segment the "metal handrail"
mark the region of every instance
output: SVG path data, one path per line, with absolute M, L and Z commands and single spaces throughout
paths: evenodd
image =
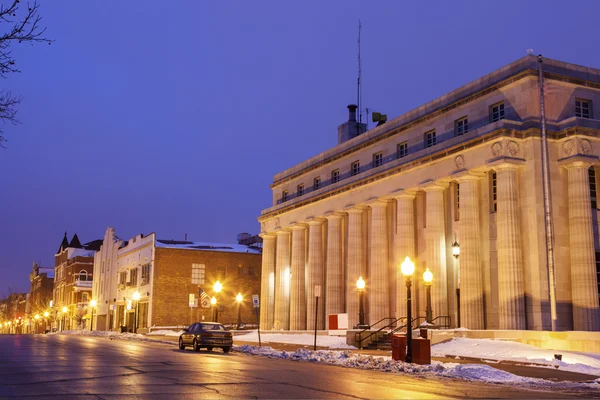
M 362 342 L 367 339 L 381 332 L 386 329 L 392 329 L 385 335 L 390 335 L 402 329 L 408 329 L 408 324 L 403 325 L 395 327 L 393 327 L 397 322 L 403 319 L 407 319 L 407 317 L 400 317 L 396 319 L 390 317 L 386 317 L 374 324 L 375 326 L 385 320 L 392 320 L 392 322 L 363 338 L 361 337 L 362 333 L 370 328 L 366 328 L 359 332 L 355 333 L 355 339 L 359 344 L 359 348 L 362 348 Z M 432 319 L 432 323 L 439 319 L 445 321 L 444 325 L 440 324 L 436 325 L 438 326 L 448 328 L 451 326 L 451 316 L 438 316 Z M 414 322 L 421 320 L 426 320 L 426 317 L 416 317 L 411 319 L 410 330 L 415 326 Z M 356 335 L 359 335 L 357 341 Z
M 385 329 L 388 328 L 388 329 L 395 325 L 398 321 L 402 319 L 406 319 L 406 317 L 400 317 L 395 319 L 390 317 L 386 317 L 375 323 L 376 324 L 370 325 L 372 326 L 376 325 L 386 320 L 391 320 L 393 321 L 374 332 L 363 338 L 362 337 L 362 333 L 370 329 L 371 328 L 366 328 L 359 332 L 355 332 L 355 341 L 359 342 L 359 348 L 362 348 L 362 341 L 369 338 L 374 335 L 378 334 L 379 333 Z M 356 339 L 356 335 L 359 335 L 357 340 Z

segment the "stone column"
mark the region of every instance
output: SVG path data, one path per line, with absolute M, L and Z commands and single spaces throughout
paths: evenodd
M 326 329 L 329 329 L 327 316 L 331 314 L 338 314 L 344 312 L 344 280 L 342 258 L 342 219 L 344 214 L 335 212 L 324 215 L 328 220 L 327 229 L 327 247 L 326 270 L 326 294 L 325 298 L 326 302 L 325 309 L 326 325 Z
M 260 323 L 261 329 L 266 330 L 272 329 L 274 318 L 275 281 L 275 252 L 276 236 L 273 234 L 262 234 L 260 235 L 263 239 L 262 265 L 261 274 L 261 286 L 260 309 Z
M 426 192 L 426 226 L 425 230 L 426 244 L 426 268 L 429 268 L 433 275 L 434 279 L 431 288 L 432 308 L 433 318 L 449 315 L 448 306 L 447 283 L 446 250 L 445 225 L 444 200 L 444 190 L 448 184 L 438 183 L 432 183 L 424 188 Z
M 576 161 L 566 165 L 568 173 L 569 232 L 571 273 L 571 283 L 573 314 L 573 325 L 575 331 L 600 331 L 600 316 L 596 268 L 593 224 L 588 171 L 591 164 L 586 161 Z
M 276 282 L 275 287 L 276 291 L 275 304 L 274 327 L 276 329 L 289 330 L 290 292 L 290 232 L 287 230 L 281 230 L 277 232 L 276 261 Z
M 517 173 L 518 165 L 504 163 L 495 167 L 497 182 L 497 241 L 498 263 L 498 280 L 500 329 L 509 329 L 522 330 L 526 329 L 524 302 L 524 273 L 522 255 L 522 247 L 518 206 L 517 183 Z
M 305 241 L 306 228 L 306 224 L 296 224 L 292 226 L 291 278 L 290 297 L 290 330 L 306 330 L 306 292 L 305 288 L 306 262 L 306 239 Z
M 371 249 L 370 258 L 370 286 L 367 292 L 369 299 L 369 324 L 375 324 L 384 318 L 391 317 L 389 306 L 389 273 L 388 240 L 387 207 L 389 202 L 384 200 L 371 203 L 371 240 L 370 245 Z M 381 323 L 375 326 L 376 329 L 383 327 L 385 323 Z
M 397 201 L 397 210 L 396 229 L 397 233 L 396 244 L 395 266 L 396 282 L 396 318 L 407 316 L 407 291 L 405 277 L 401 274 L 400 266 L 407 255 L 416 263 L 415 256 L 415 226 L 414 201 L 416 193 L 406 191 L 396 197 Z M 413 315 L 417 316 L 416 309 L 416 301 L 412 300 L 412 309 Z M 415 292 L 413 289 L 413 299 L 416 299 Z M 416 275 L 420 269 L 416 269 Z
M 364 250 L 365 240 L 365 235 L 363 231 L 363 217 L 365 208 L 360 206 L 347 209 L 348 215 L 348 252 L 346 282 L 346 312 L 348 315 L 348 323 L 349 329 L 353 329 L 359 322 L 359 302 L 356 282 L 361 275 L 366 281 L 365 254 Z M 370 284 L 367 280 L 367 291 Z
M 483 275 L 480 252 L 481 246 L 478 182 L 480 177 L 470 174 L 457 177 L 460 187 L 460 300 L 461 326 L 471 329 L 484 329 L 483 306 Z
M 324 220 L 320 218 L 313 218 L 308 221 L 309 227 L 308 269 L 307 278 L 307 330 L 315 330 L 315 304 L 316 300 L 314 290 L 316 285 L 321 286 L 321 295 L 319 298 L 317 316 L 317 329 L 320 330 L 324 329 L 324 294 L 325 290 L 324 285 L 324 269 L 323 238 L 323 224 Z

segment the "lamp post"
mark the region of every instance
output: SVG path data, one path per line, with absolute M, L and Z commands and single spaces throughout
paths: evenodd
M 46 333 L 47 329 L 47 323 L 49 315 L 50 315 L 48 311 L 45 311 L 43 315 L 44 317 L 44 333 Z
M 222 290 L 223 287 L 221 283 L 217 280 L 213 286 L 213 289 L 215 293 L 215 299 L 216 301 L 217 297 Z M 218 322 L 218 306 L 216 306 L 215 309 L 215 322 Z
M 411 312 L 412 307 L 411 302 L 412 302 L 411 295 L 411 278 L 415 270 L 415 266 L 411 259 L 407 256 L 401 265 L 401 272 L 405 277 L 406 281 L 407 293 L 407 351 L 405 361 L 408 363 L 412 363 L 412 317 Z
M 425 283 L 426 291 L 426 322 L 432 325 L 432 320 L 431 293 L 431 287 L 433 276 L 432 272 L 427 268 L 423 275 L 423 279 Z
M 365 282 L 361 276 L 357 281 L 356 284 L 359 297 L 359 323 L 357 327 L 360 328 L 365 328 L 364 313 L 364 296 Z
M 218 322 L 218 311 L 216 307 L 217 303 L 217 300 L 215 296 L 213 296 L 210 301 L 213 308 L 213 316 L 215 320 L 215 322 Z
M 454 264 L 457 275 L 457 286 L 456 290 L 457 308 L 457 327 L 461 326 L 460 300 L 460 265 L 458 264 L 458 260 L 460 256 L 460 247 L 459 243 L 455 240 L 452 246 L 452 253 L 455 259 Z
M 139 303 L 140 297 L 141 297 L 139 292 L 137 290 L 133 295 L 132 297 L 133 299 L 136 303 L 135 307 L 134 324 L 133 333 L 137 333 L 138 319 Z
M 61 310 L 63 314 L 62 319 L 62 327 L 61 331 L 64 331 L 65 326 L 66 322 L 66 314 L 68 310 L 66 306 L 63 306 Z
M 94 311 L 97 304 L 96 300 L 92 299 L 89 303 L 89 304 L 91 308 L 91 314 L 90 327 L 90 331 L 93 331 L 93 325 Z
M 241 324 L 241 306 L 243 299 L 243 297 L 241 293 L 238 293 L 236 297 L 236 301 L 238 304 L 238 311 L 237 328 L 239 331 Z

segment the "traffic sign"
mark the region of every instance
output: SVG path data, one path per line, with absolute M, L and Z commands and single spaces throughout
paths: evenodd
M 252 300 L 254 309 L 255 308 L 259 308 L 259 295 L 252 295 Z

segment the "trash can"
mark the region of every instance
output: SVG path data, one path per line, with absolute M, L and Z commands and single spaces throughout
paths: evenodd
M 421 338 L 416 338 L 412 340 L 412 362 L 418 364 L 423 365 L 427 365 L 431 364 L 431 349 L 430 340 Z
M 398 361 L 405 361 L 406 351 L 406 346 L 407 340 L 405 335 L 401 334 L 393 334 L 392 337 L 391 348 L 392 346 L 392 359 Z

